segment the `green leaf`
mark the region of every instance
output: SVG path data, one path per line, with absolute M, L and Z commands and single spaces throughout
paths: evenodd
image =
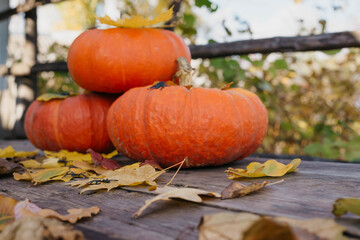
M 195 0 L 195 6 L 200 7 L 205 6 L 210 12 L 214 12 L 217 11 L 218 7 L 217 5 L 208 0 Z
M 287 69 L 288 67 L 288 65 L 284 59 L 279 59 L 275 61 L 274 60 L 273 64 L 276 69 Z
M 75 95 L 76 94 L 62 93 L 47 93 L 43 94 L 36 99 L 37 101 L 41 101 L 45 102 L 56 99 L 65 99 L 71 96 Z
M 333 206 L 333 214 L 338 217 L 341 216 L 346 213 L 349 212 L 353 213 L 359 216 L 360 216 L 360 198 L 341 198 L 336 200 Z
M 327 50 L 321 51 L 324 53 L 328 55 L 334 55 L 340 52 L 342 50 L 340 49 L 334 49 L 332 50 Z

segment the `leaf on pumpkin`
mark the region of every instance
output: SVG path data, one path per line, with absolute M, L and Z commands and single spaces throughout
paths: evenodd
M 153 198 L 145 201 L 145 204 L 132 216 L 135 218 L 139 217 L 145 209 L 151 205 L 154 202 L 162 200 L 169 200 L 172 198 L 177 198 L 193 202 L 198 202 L 196 203 L 202 202 L 202 198 L 198 195 L 204 195 L 216 197 L 221 197 L 220 193 L 206 191 L 204 190 L 192 188 L 181 188 L 165 187 L 163 188 L 159 188 L 157 189 L 157 193 L 161 193 L 160 194 Z
M 16 170 L 21 168 L 21 166 L 19 164 L 9 161 L 5 159 L 0 159 L 0 176 L 2 175 L 6 175 L 11 174 Z
M 139 165 L 142 166 L 143 166 L 147 164 L 150 165 L 156 169 L 160 170 L 164 170 L 163 169 L 156 160 L 146 160 Z
M 264 163 L 254 162 L 250 163 L 247 167 L 246 170 L 242 169 L 237 169 L 229 168 L 225 171 L 228 175 L 228 179 L 232 179 L 244 177 L 249 177 L 253 178 L 258 177 L 263 177 L 267 176 L 272 177 L 279 177 L 284 175 L 288 173 L 296 171 L 298 166 L 300 165 L 301 161 L 299 158 L 293 160 L 288 164 L 287 165 L 280 163 L 275 160 L 269 160 Z
M 0 195 L 0 233 L 5 227 L 5 226 L 12 222 L 14 219 L 14 208 L 17 203 L 17 201 L 16 200 L 9 197 L 6 197 L 2 195 Z
M 262 183 L 258 183 L 256 182 L 246 186 L 238 182 L 233 182 L 230 184 L 222 191 L 221 196 L 222 199 L 227 199 L 234 198 L 247 195 L 248 194 L 263 188 L 267 183 L 268 185 L 268 181 L 263 181 Z
M 353 213 L 359 216 L 360 216 L 360 198 L 341 198 L 336 200 L 333 206 L 333 214 L 338 217 L 349 212 Z
M 75 96 L 79 94 L 71 93 L 46 93 L 41 95 L 35 100 L 45 102 L 50 101 L 56 99 L 65 99 L 71 96 Z
M 103 17 L 97 17 L 97 19 L 100 23 L 109 25 L 117 27 L 128 28 L 139 28 L 150 27 L 156 25 L 158 26 L 160 23 L 164 23 L 171 19 L 173 16 L 173 7 L 172 7 L 166 11 L 161 13 L 157 16 L 151 19 L 148 17 L 143 17 L 139 15 L 129 18 L 114 20 L 112 20 L 107 14 Z
M 75 230 L 71 225 L 63 223 L 56 219 L 40 218 L 24 218 L 16 221 L 11 224 L 5 228 L 3 232 L 0 233 L 0 239 L 3 240 L 26 239 L 36 240 L 51 239 L 74 240 L 84 240 L 84 237 L 81 231 Z
M 344 227 L 337 224 L 331 219 L 318 219 L 298 220 L 287 218 L 280 218 L 262 217 L 256 214 L 244 213 L 235 213 L 223 212 L 215 214 L 203 216 L 199 226 L 199 240 L 212 239 L 242 239 L 246 240 L 255 239 L 297 239 L 301 240 L 336 239 L 345 239 L 342 235 L 345 229 Z
M 113 170 L 121 168 L 121 166 L 115 161 L 108 158 L 104 158 L 101 154 L 96 152 L 91 149 L 88 150 L 88 151 L 91 155 L 93 162 L 94 160 L 95 165 L 100 164 L 104 169 L 109 170 Z
M 34 184 L 35 185 L 39 183 L 43 183 L 45 182 L 57 180 L 61 180 L 61 178 L 57 178 L 55 177 L 63 176 L 69 171 L 69 167 L 60 167 L 60 168 L 40 169 L 29 170 L 25 172 L 22 174 L 14 173 L 14 179 L 17 180 L 31 180 Z
M 138 185 L 145 184 L 152 186 L 156 186 L 155 179 L 163 173 L 163 171 L 156 171 L 151 165 L 147 165 L 140 167 L 138 162 L 134 164 L 129 165 L 113 171 L 109 170 L 105 172 L 97 179 L 93 178 L 93 179 L 80 180 L 70 183 L 71 186 L 82 187 L 86 187 L 80 192 L 82 193 L 86 191 L 93 190 L 107 189 L 107 191 L 117 187 L 124 186 L 134 186 Z
M 0 158 L 7 158 L 24 157 L 35 156 L 37 153 L 37 151 L 26 152 L 24 151 L 15 151 L 11 145 L 8 146 L 8 147 L 1 149 L 0 147 Z

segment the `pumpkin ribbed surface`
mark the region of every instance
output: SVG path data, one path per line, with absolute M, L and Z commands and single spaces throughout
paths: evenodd
M 58 151 L 62 149 L 72 151 L 85 152 L 90 148 L 98 152 L 108 152 L 114 149 L 106 130 L 106 115 L 109 108 L 115 97 L 113 96 L 107 96 L 91 93 L 89 93 L 63 99 L 65 100 L 55 99 L 47 102 L 35 101 L 31 104 L 26 113 L 24 126 L 27 137 L 34 146 L 43 150 Z
M 191 58 L 189 49 L 182 39 L 171 31 L 160 29 L 141 29 L 121 28 L 105 29 L 94 29 L 86 31 L 79 36 L 72 44 L 69 50 L 68 57 L 68 68 L 71 75 L 77 84 L 86 89 L 91 91 L 111 93 L 117 93 L 124 92 L 134 87 L 146 86 L 156 81 L 170 80 L 177 70 L 176 58 L 184 56 L 189 62 Z
M 116 148 L 128 157 L 141 161 L 148 159 L 156 160 L 161 166 L 166 167 L 181 161 L 186 157 L 189 157 L 184 167 L 191 167 L 220 165 L 244 158 L 254 152 L 260 145 L 266 133 L 268 121 L 267 112 L 261 101 L 255 94 L 243 89 L 231 89 L 223 91 L 216 89 L 193 88 L 189 90 L 181 86 L 171 86 L 160 89 L 151 89 L 144 87 L 131 89 L 115 101 L 109 110 L 107 120 L 107 125 L 109 136 Z

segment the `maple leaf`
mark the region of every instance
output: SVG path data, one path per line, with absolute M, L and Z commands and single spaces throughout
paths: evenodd
M 38 240 L 49 239 L 78 240 L 84 240 L 84 237 L 81 231 L 75 230 L 71 225 L 63 223 L 56 219 L 41 218 L 37 217 L 38 218 L 26 218 L 20 219 L 7 226 L 4 231 L 0 233 L 0 239 L 4 240 L 25 239 Z
M 104 172 L 99 178 L 95 178 L 75 181 L 68 185 L 79 187 L 86 187 L 80 192 L 82 193 L 86 191 L 93 190 L 107 189 L 107 191 L 117 187 L 124 186 L 134 186 L 144 184 L 154 186 L 157 184 L 154 181 L 157 177 L 161 175 L 164 171 L 157 172 L 153 167 L 149 165 L 145 165 L 140 168 L 140 163 L 134 163 L 136 164 L 128 165 L 116 170 L 109 170 Z
M 103 17 L 97 17 L 97 19 L 100 23 L 109 25 L 117 27 L 128 28 L 139 28 L 150 27 L 156 25 L 160 25 L 158 24 L 166 22 L 169 20 L 173 17 L 173 7 L 171 7 L 171 8 L 155 17 L 151 19 L 148 17 L 143 17 L 139 15 L 134 16 L 134 17 L 124 19 L 112 20 L 107 14 Z
M 169 200 L 172 198 L 177 198 L 193 202 L 198 202 L 196 203 L 202 202 L 202 198 L 198 195 L 204 195 L 216 197 L 221 197 L 220 193 L 206 191 L 204 190 L 192 188 L 181 188 L 165 187 L 163 188 L 158 188 L 157 191 L 160 194 L 153 198 L 145 201 L 145 204 L 132 216 L 135 218 L 139 217 L 145 209 L 151 205 L 154 202 L 162 200 Z
M 264 181 L 261 183 L 253 183 L 247 186 L 237 182 L 234 182 L 229 185 L 222 191 L 221 196 L 222 199 L 227 199 L 234 198 L 247 195 L 248 194 L 258 190 L 262 188 L 267 184 L 268 184 L 268 181 Z
M 333 240 L 338 239 L 345 239 L 342 235 L 345 229 L 344 227 L 339 225 L 332 219 L 316 219 L 298 220 L 281 217 L 282 218 L 263 217 L 255 214 L 247 213 L 236 213 L 223 212 L 204 216 L 203 215 L 199 227 L 199 240 L 212 239 L 226 239 L 233 240 L 242 239 L 246 240 L 255 239 L 304 239 L 308 240 L 327 239 Z
M 108 158 L 104 158 L 101 154 L 96 152 L 91 149 L 88 150 L 88 151 L 91 155 L 92 159 L 95 163 L 95 165 L 97 164 L 101 164 L 101 166 L 105 169 L 110 170 L 114 170 L 122 167 L 115 161 Z
M 301 161 L 299 158 L 293 160 L 288 164 L 287 165 L 280 163 L 275 160 L 269 160 L 264 163 L 254 162 L 250 163 L 247 167 L 246 170 L 242 169 L 237 169 L 229 168 L 225 171 L 228 175 L 228 179 L 233 179 L 243 177 L 253 177 L 251 178 L 259 177 L 263 177 L 267 176 L 274 177 L 279 177 L 284 175 L 288 173 L 296 171 L 298 166 L 300 165 Z
M 15 151 L 11 145 L 9 145 L 9 146 L 3 149 L 0 148 L 0 158 L 9 158 L 24 157 L 35 156 L 37 153 L 37 151 L 26 152 L 24 151 Z
M 152 166 L 156 169 L 160 170 L 164 170 L 163 169 L 156 160 L 146 160 L 139 165 L 142 166 L 143 166 L 147 164 Z
M 348 213 L 346 212 L 351 212 L 359 216 L 360 216 L 360 198 L 340 198 L 336 200 L 333 206 L 333 214 L 338 217 L 343 215 L 344 214 Z

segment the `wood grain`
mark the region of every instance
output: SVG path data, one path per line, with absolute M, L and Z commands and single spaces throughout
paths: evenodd
M 267 180 L 271 182 L 284 179 L 284 183 L 268 186 L 257 192 L 241 198 L 223 200 L 210 198 L 200 204 L 190 203 L 181 200 L 158 202 L 149 207 L 140 218 L 134 220 L 131 216 L 144 204 L 144 201 L 154 196 L 153 192 L 147 191 L 147 187 L 134 187 L 80 195 L 80 189 L 73 188 L 62 183 L 52 183 L 34 186 L 30 182 L 16 181 L 11 178 L 0 178 L 0 190 L 10 196 L 19 200 L 27 198 L 41 207 L 53 209 L 63 213 L 70 208 L 90 207 L 95 205 L 100 207 L 101 213 L 93 218 L 81 221 L 75 226 L 84 232 L 87 239 L 197 239 L 197 233 L 196 227 L 202 215 L 225 211 L 239 212 L 243 211 L 257 213 L 262 215 L 283 216 L 302 219 L 319 217 L 334 218 L 331 213 L 333 201 L 341 197 L 360 197 L 360 164 L 332 162 L 319 162 L 303 161 L 300 165 L 298 172 L 292 173 L 280 178 L 245 179 L 240 181 L 245 184 L 257 181 Z M 174 186 L 189 186 L 207 190 L 221 192 L 232 180 L 228 180 L 224 171 L 227 167 L 244 168 L 252 161 L 264 162 L 268 159 L 261 158 L 248 158 L 226 166 L 219 167 L 181 170 L 172 182 Z M 349 227 L 350 232 L 360 235 L 360 219 L 352 214 L 336 220 Z M 27 141 L 0 141 L 0 149 L 10 143 L 18 150 L 31 150 L 35 148 Z M 159 185 L 165 185 L 175 171 L 170 171 L 159 178 Z M 286 164 L 290 159 L 279 159 Z M 123 157 L 118 157 L 124 161 L 130 161 Z

